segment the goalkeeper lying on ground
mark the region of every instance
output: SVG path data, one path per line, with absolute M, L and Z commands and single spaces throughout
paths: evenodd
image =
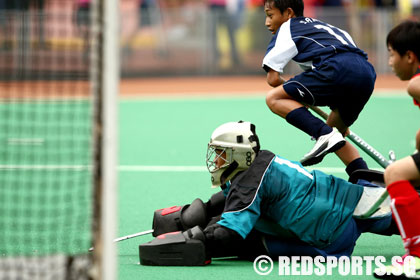
M 181 211 L 171 210 L 157 216 L 155 211 L 154 226 L 155 234 L 178 230 L 185 231 L 161 236 L 140 246 L 140 259 L 142 264 L 157 265 L 196 265 L 201 263 L 176 262 L 160 257 L 166 250 L 171 251 L 175 243 L 182 252 L 182 246 L 188 250 L 191 242 L 203 244 L 201 254 L 207 257 L 201 264 L 208 263 L 211 257 L 230 256 L 238 256 L 251 259 L 262 254 L 274 256 L 350 256 L 361 233 L 368 232 L 386 235 L 399 234 L 392 219 L 389 205 L 382 204 L 382 208 L 369 219 L 356 218 L 382 193 L 381 187 L 360 179 L 356 185 L 342 179 L 316 170 L 308 171 L 298 162 L 287 160 L 266 150 L 261 150 L 254 124 L 240 121 L 227 123 L 219 126 L 212 134 L 207 153 L 207 166 L 210 173 L 213 187 L 221 187 L 223 195 L 219 194 L 217 199 L 212 199 L 198 208 L 197 199 L 190 205 L 184 206 Z M 167 219 L 161 223 L 157 219 Z M 168 228 L 161 230 L 160 225 Z

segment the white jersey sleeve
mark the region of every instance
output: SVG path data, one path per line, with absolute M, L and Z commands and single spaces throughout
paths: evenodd
M 290 60 L 298 54 L 298 50 L 295 43 L 292 39 L 290 25 L 291 21 L 290 18 L 287 22 L 283 23 L 278 32 L 275 41 L 274 46 L 270 46 L 263 60 L 263 68 L 269 67 L 277 72 L 282 73 L 284 68 Z

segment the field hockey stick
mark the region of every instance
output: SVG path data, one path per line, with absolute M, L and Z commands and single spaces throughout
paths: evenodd
M 144 231 L 133 234 L 132 234 L 125 236 L 114 239 L 113 242 L 118 242 L 129 239 L 153 233 L 155 231 L 152 229 L 150 230 Z M 91 251 L 95 250 L 94 249 L 94 247 L 92 247 L 88 250 Z
M 390 160 L 386 160 L 385 157 L 371 146 L 359 136 L 350 130 L 350 134 L 347 137 L 360 148 L 375 160 L 379 164 L 385 169 L 391 162 L 395 161 L 395 155 L 392 149 L 389 153 Z M 381 195 L 376 201 L 366 212 L 359 216 L 359 218 L 368 218 L 378 211 L 381 205 L 385 200 L 388 196 L 388 191 L 387 193 L 386 188 Z M 329 115 L 316 106 L 309 106 L 309 108 L 319 115 L 326 121 Z
M 355 144 L 365 152 L 372 158 L 380 165 L 384 168 L 385 168 L 391 163 L 396 160 L 395 159 L 395 155 L 393 151 L 390 151 L 389 154 L 390 160 L 388 160 L 379 152 L 371 146 L 359 136 L 351 130 L 349 134 L 347 137 Z M 308 107 L 320 116 L 325 120 L 327 120 L 328 116 L 328 114 L 323 111 L 323 110 L 316 106 L 310 106 Z

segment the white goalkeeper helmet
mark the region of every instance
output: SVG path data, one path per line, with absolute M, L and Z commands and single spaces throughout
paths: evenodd
M 207 151 L 206 162 L 207 167 L 211 175 L 212 187 L 215 188 L 224 184 L 234 177 L 239 172 L 248 169 L 254 160 L 260 148 L 259 140 L 255 132 L 255 126 L 249 122 L 238 121 L 240 122 L 229 122 L 222 125 L 215 129 L 211 136 Z

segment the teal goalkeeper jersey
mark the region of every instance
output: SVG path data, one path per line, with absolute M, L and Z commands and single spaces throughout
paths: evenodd
M 349 222 L 363 192 L 363 187 L 319 171 L 308 171 L 298 162 L 287 160 L 268 151 L 260 151 L 250 168 L 236 176 L 227 186 L 225 193 L 227 192 L 225 207 L 219 224 L 235 231 L 244 238 L 248 235 L 253 228 L 265 233 L 279 236 L 290 235 L 319 248 L 327 246 L 341 235 Z

